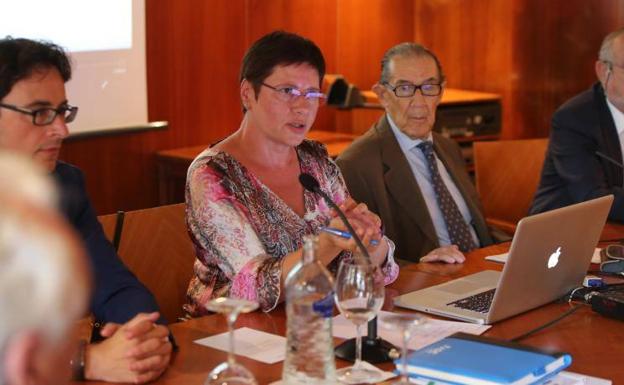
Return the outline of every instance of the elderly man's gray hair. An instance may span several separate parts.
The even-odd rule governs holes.
[[[599,61],[607,62],[612,64],[614,59],[613,54],[613,44],[614,40],[621,36],[624,36],[624,27],[612,32],[605,37],[601,45],[599,52]]]
[[[4,355],[12,353],[7,350],[13,338],[23,332],[34,332],[53,344],[59,343],[83,312],[89,295],[87,265],[78,238],[56,210],[50,198],[55,196],[55,188],[50,176],[42,173],[29,158],[13,158],[5,153],[0,153],[0,170],[4,172],[0,187],[0,384],[4,384],[5,378]],[[36,195],[44,195],[49,198],[41,198]],[[12,187],[5,185],[10,181]]]
[[[446,79],[442,69],[440,62],[434,53],[422,45],[411,42],[404,42],[392,47],[386,51],[381,61],[381,77],[380,82],[383,83],[388,82],[391,76],[390,69],[390,61],[395,57],[408,57],[412,56],[419,57],[429,57],[433,59],[437,68],[439,77],[441,83]]]
[[[49,172],[24,155],[3,150],[0,153],[0,193],[4,196],[16,196],[28,201],[33,204],[51,208],[55,208],[58,203],[58,195],[52,181],[49,176]]]

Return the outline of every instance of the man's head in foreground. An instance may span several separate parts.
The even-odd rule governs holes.
[[[15,173],[10,187],[6,185],[6,180],[0,180],[0,292],[0,385],[52,384],[66,383],[70,377],[68,364],[76,347],[76,341],[72,332],[75,321],[85,313],[90,288],[89,275],[84,254],[76,235],[50,205],[50,201],[33,199],[32,183],[48,191],[38,191],[42,195],[54,196],[52,184],[42,170],[37,176],[24,160],[19,169],[29,175]],[[0,153],[0,172],[6,173],[21,161],[7,160],[7,153]]]

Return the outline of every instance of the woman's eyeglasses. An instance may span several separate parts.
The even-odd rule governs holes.
[[[276,87],[269,85],[265,83],[261,83],[261,85],[266,87],[275,91],[280,99],[287,103],[294,102],[297,98],[302,97],[307,100],[314,102],[322,103],[326,99],[326,95],[320,91],[316,90],[303,91],[291,86]]]

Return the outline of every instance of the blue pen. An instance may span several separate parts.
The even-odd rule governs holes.
[[[335,228],[324,226],[320,228],[320,230],[328,233],[334,235],[347,239],[350,239],[352,236],[349,232],[343,231]],[[379,242],[376,240],[371,240],[370,244],[374,246],[378,245]]]

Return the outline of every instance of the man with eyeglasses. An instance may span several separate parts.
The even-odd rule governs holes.
[[[75,379],[82,379],[141,383],[155,379],[165,370],[170,360],[171,344],[168,340],[169,333],[158,313],[158,307],[152,295],[123,264],[110,243],[106,239],[87,195],[81,171],[73,166],[57,160],[63,139],[68,135],[67,124],[75,119],[79,108],[69,105],[64,88],[71,75],[71,66],[68,58],[61,48],[51,43],[22,39],[0,38],[0,150],[17,152],[28,156],[51,172],[61,191],[60,211],[81,237],[90,259],[95,279],[95,289],[89,307],[97,323],[105,325],[95,336],[100,342],[82,345],[71,363]]]
[[[548,149],[542,171],[540,184],[533,201],[531,213],[538,213],[573,204],[610,194],[614,194],[614,200],[609,216],[609,220],[624,222],[624,171],[622,166],[624,149],[624,27],[607,35],[603,40],[595,66],[596,75],[599,81],[589,89],[575,96],[562,105],[553,115]]]
[[[386,112],[370,130],[352,144],[337,160],[351,194],[358,201],[366,203],[369,209],[381,217],[386,235],[396,243],[395,257],[408,261],[460,263],[465,260],[464,252],[492,244],[493,240],[485,221],[477,194],[468,176],[460,149],[456,143],[432,131],[435,121],[435,114],[445,86],[445,79],[439,61],[433,53],[421,45],[410,43],[402,43],[386,51],[381,63],[381,79],[373,88]]]

